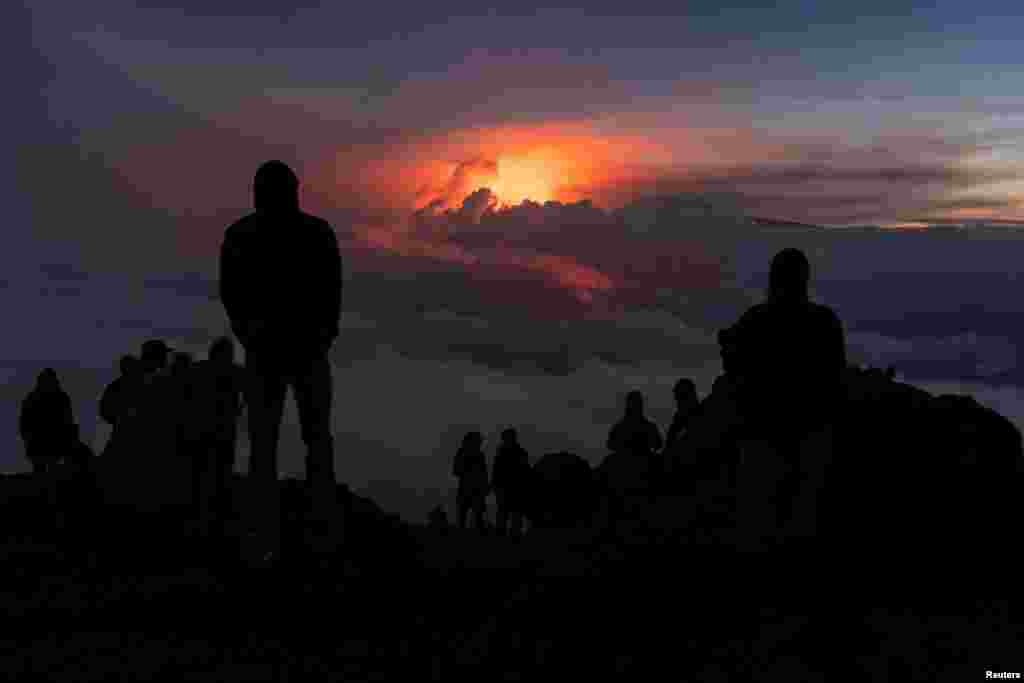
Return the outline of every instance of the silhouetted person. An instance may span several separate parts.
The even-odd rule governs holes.
[[[682,378],[675,385],[673,393],[676,404],[676,410],[671,424],[665,438],[665,452],[669,451],[678,438],[684,433],[699,406],[699,400],[695,383],[690,378]]]
[[[140,368],[143,375],[148,376],[155,372],[164,372],[167,368],[168,360],[173,351],[163,340],[157,339],[151,339],[142,344],[140,352]]]
[[[175,365],[167,365],[173,352],[163,340],[153,339],[142,344],[141,360],[142,375],[137,392],[134,396],[134,414],[126,426],[125,446],[117,450],[116,478],[120,481],[116,494],[133,507],[162,508],[167,505],[182,506],[186,504],[189,485],[188,464],[182,451],[185,392],[183,385],[187,362],[181,356]]]
[[[495,495],[497,532],[502,535],[509,533],[514,536],[520,535],[523,527],[526,499],[529,494],[530,463],[528,454],[518,441],[516,429],[511,428],[503,430],[492,468],[492,488]]]
[[[46,473],[62,455],[74,423],[72,404],[69,396],[62,388],[55,370],[51,368],[47,368],[39,373],[36,385],[22,402],[19,418],[19,431],[25,445],[26,457],[29,461],[35,473]]]
[[[626,453],[647,458],[661,451],[663,443],[661,435],[656,425],[645,417],[644,412],[643,394],[638,391],[630,391],[626,398],[626,409],[625,416],[610,429],[606,445],[608,449],[614,453]]]
[[[235,362],[234,345],[229,337],[220,337],[211,344],[208,359],[197,364],[194,388],[195,408],[193,418],[196,429],[194,460],[194,494],[199,536],[222,536],[230,507],[230,480],[234,465],[239,419],[244,405],[244,369]]]
[[[458,528],[466,529],[466,519],[469,512],[473,513],[475,526],[478,531],[484,530],[484,519],[488,489],[488,474],[485,456],[482,449],[483,439],[481,432],[472,431],[466,434],[456,454],[453,464],[453,475],[458,479],[457,502]]]
[[[808,300],[810,265],[802,252],[793,248],[781,250],[771,262],[767,300],[750,308],[733,327],[719,334],[728,374],[737,377],[739,409],[743,424],[740,502],[747,527],[755,539],[783,535],[807,536],[815,534],[817,496],[823,484],[825,466],[832,450],[831,430],[842,396],[846,361],[843,328],[838,316],[829,308]]]
[[[130,418],[133,407],[134,398],[132,394],[137,392],[141,374],[141,365],[139,359],[134,356],[125,354],[119,360],[120,375],[105,388],[100,400],[99,412],[102,419],[113,427],[104,454],[109,449],[114,448],[122,438],[126,421]]]
[[[263,492],[258,507],[265,521],[271,553],[280,546],[280,505],[277,484],[277,448],[284,401],[289,385],[294,390],[306,452],[307,478],[322,527],[333,520],[336,494],[331,425],[332,381],[328,352],[339,333],[342,280],[342,266],[336,235],[328,222],[300,211],[298,199],[299,178],[281,161],[267,161],[257,171],[253,183],[254,211],[226,229],[220,256],[220,296],[234,332],[246,351],[246,367],[249,377],[250,476]]]

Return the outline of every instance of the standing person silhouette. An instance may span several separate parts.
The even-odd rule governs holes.
[[[673,395],[676,405],[676,411],[665,438],[664,451],[669,452],[675,443],[685,432],[690,422],[698,409],[700,402],[694,381],[688,378],[680,378],[673,388]]]
[[[119,360],[120,375],[106,387],[100,399],[99,414],[104,421],[111,425],[112,431],[103,452],[104,455],[112,452],[123,443],[126,423],[131,417],[142,376],[141,362],[137,357],[127,354],[121,356]]]
[[[215,540],[226,537],[226,527],[231,506],[230,487],[235,456],[239,416],[243,413],[244,397],[244,369],[235,362],[233,341],[228,337],[218,337],[210,346],[208,359],[197,364],[195,402],[192,414],[197,430],[193,486],[198,536]]]
[[[466,433],[454,459],[452,473],[458,480],[456,501],[458,525],[461,530],[466,528],[467,515],[472,513],[476,530],[481,533],[485,527],[486,499],[490,489],[486,460],[483,450],[483,436],[478,430]]]
[[[63,455],[63,450],[75,423],[70,395],[62,388],[56,372],[53,368],[46,368],[38,374],[36,385],[22,402],[19,417],[19,431],[25,445],[26,458],[31,463],[34,474],[46,474]]]
[[[75,425],[72,403],[69,394],[63,389],[55,369],[47,367],[38,374],[36,385],[22,402],[19,417],[19,432],[24,442],[26,459],[31,463],[34,477],[40,482],[47,506],[47,517],[58,529],[64,521],[58,507],[57,462],[66,453]]]
[[[261,495],[255,509],[261,512],[267,555],[276,555],[280,547],[280,503],[277,480],[277,448],[285,397],[289,385],[294,391],[306,453],[307,488],[313,499],[317,520],[307,527],[308,541],[329,551],[336,535],[329,528],[334,517],[336,496],[333,440],[331,430],[332,378],[328,353],[339,332],[342,279],[342,264],[335,232],[326,221],[300,211],[298,197],[299,180],[291,168],[277,159],[260,165],[253,182],[254,211],[226,229],[220,255],[220,296],[234,332],[246,352],[250,446],[250,477]]]
[[[527,490],[530,466],[528,453],[519,442],[515,428],[507,428],[501,432],[501,440],[493,462],[491,490],[495,493],[496,509],[496,530],[499,535],[509,534],[514,537],[521,535],[526,501],[529,491]]]
[[[843,325],[832,309],[809,301],[810,264],[799,249],[790,248],[780,251],[771,262],[767,300],[750,308],[733,327],[720,333],[723,360],[738,379],[738,398],[744,434],[740,469],[739,500],[742,527],[753,549],[787,537],[808,537],[816,534],[820,499],[826,467],[832,451],[832,429],[842,396],[842,378],[846,365]]]

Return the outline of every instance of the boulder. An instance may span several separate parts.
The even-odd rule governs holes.
[[[531,468],[532,490],[526,516],[534,527],[545,528],[568,526],[588,521],[592,517],[597,499],[593,473],[589,464],[577,455],[565,452],[545,454]]]

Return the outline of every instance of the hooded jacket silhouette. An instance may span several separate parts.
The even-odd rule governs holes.
[[[22,402],[19,417],[19,432],[25,443],[27,457],[36,471],[56,462],[62,454],[61,449],[65,446],[75,422],[70,396],[64,391],[55,372],[48,367],[39,374],[36,385]]]
[[[235,222],[226,231],[220,255],[220,296],[234,332],[247,351],[268,348],[280,357],[300,358],[318,355],[330,347],[339,330],[342,278],[342,265],[335,232],[326,221],[301,211],[298,202],[298,181],[285,164],[265,164],[257,174],[253,192],[256,211]]]
[[[336,504],[333,438],[331,429],[332,379],[328,353],[339,332],[342,278],[341,259],[335,234],[327,222],[299,210],[297,177],[285,163],[274,159],[261,165],[254,176],[253,192],[255,212],[230,225],[225,232],[220,259],[220,296],[233,330],[246,351],[247,401],[249,407],[250,477],[259,484],[261,503],[253,509],[264,532],[263,556],[276,558],[280,543],[280,498],[277,483],[277,452],[283,408],[289,387],[293,388],[306,455],[307,480],[314,503],[316,521],[305,528],[310,541],[328,553],[337,538],[333,509]]]

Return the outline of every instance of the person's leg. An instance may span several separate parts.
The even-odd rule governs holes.
[[[508,529],[507,533],[512,537],[518,537],[522,534],[523,518],[523,514],[520,506],[516,500],[506,501],[506,514],[508,521]]]
[[[210,460],[213,454],[211,444],[204,441],[196,445],[196,449],[192,456],[193,461],[192,496],[195,533],[200,538],[204,538],[209,534],[210,512]]]
[[[460,494],[457,497],[456,505],[457,509],[458,526],[461,530],[466,528],[466,521],[469,508],[468,502],[465,495]]]
[[[739,540],[748,550],[764,550],[773,542],[778,530],[776,487],[779,483],[779,461],[780,453],[775,445],[763,440],[747,441],[742,444],[742,463],[738,471],[739,497],[738,503],[739,521]]]
[[[788,521],[787,535],[808,540],[819,533],[819,525],[826,471],[832,459],[833,443],[833,430],[829,427],[823,427],[808,435],[798,446],[799,464],[791,515]]]
[[[287,384],[280,368],[252,353],[247,360],[249,434],[250,434],[249,485],[251,498],[249,506],[258,527],[266,537],[269,552],[278,553],[280,546],[280,493],[278,488],[276,456]]]
[[[228,534],[228,526],[233,507],[233,502],[231,494],[231,480],[233,469],[235,453],[235,430],[231,430],[230,434],[218,442],[218,450],[216,454],[216,464],[213,497],[213,532],[220,539],[225,539]]]
[[[336,539],[339,521],[336,517],[338,513],[333,441],[331,425],[332,405],[332,376],[330,362],[326,357],[320,357],[296,369],[292,378],[303,441],[306,447],[307,489],[310,495],[314,521],[328,537],[320,539],[331,545]]]
[[[505,535],[507,531],[509,516],[507,496],[503,493],[495,491],[496,513],[496,533],[500,536]]]
[[[485,514],[486,516],[486,499],[481,495],[477,493],[474,509],[474,514],[475,524],[477,531],[483,533],[486,529]]]

